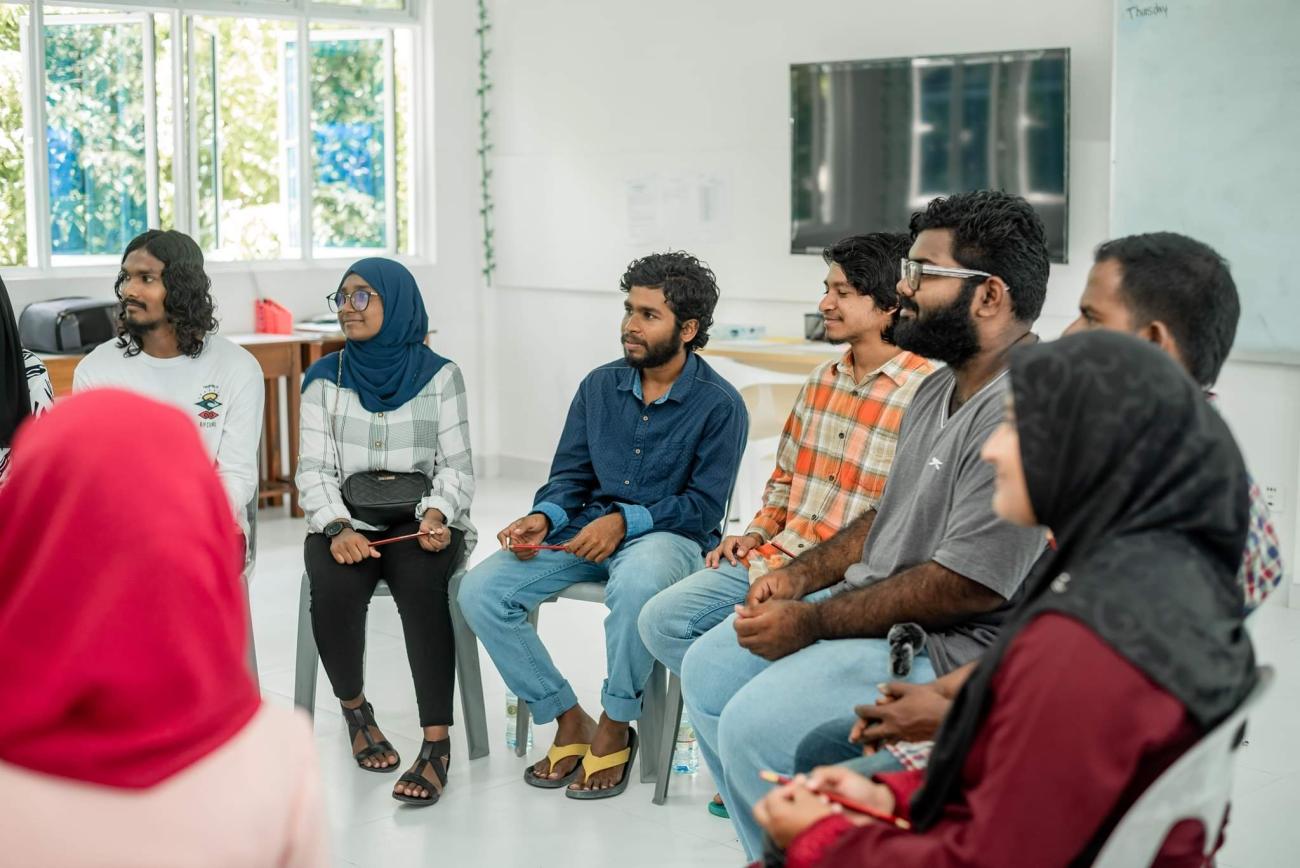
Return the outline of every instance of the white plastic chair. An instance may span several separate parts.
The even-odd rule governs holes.
[[[653,780],[666,788],[668,777],[671,773],[671,749],[668,763],[660,760],[660,751],[655,748],[665,739],[672,708],[666,707],[665,692],[666,669],[656,660],[643,693],[643,706],[638,725],[641,747],[638,752],[640,764],[640,781],[645,783]],[[564,599],[604,604],[606,585],[601,582],[579,582],[543,601],[542,605]],[[530,716],[527,704],[521,698],[517,704],[516,725],[516,756],[526,756]],[[536,630],[541,605],[527,616]],[[674,719],[671,729],[674,739],[677,727]],[[676,707],[676,716],[680,718],[680,701]]]
[[[470,552],[463,553],[449,584],[449,602],[453,626],[457,671],[456,690],[460,695],[469,756],[471,760],[487,756],[490,750],[478,652],[478,641],[462,614],[456,600]],[[308,574],[304,571],[301,582],[297,634],[294,704],[314,717],[319,655],[311,623],[310,606],[310,586]],[[392,596],[387,583],[381,580],[374,591],[374,597]]]
[[[1094,868],[1138,868],[1151,865],[1171,829],[1184,819],[1200,820],[1205,830],[1204,855],[1209,856],[1216,845],[1224,823],[1232,788],[1235,753],[1242,744],[1248,719],[1275,679],[1272,667],[1265,666],[1258,669],[1258,680],[1253,690],[1233,713],[1170,766],[1141,796],[1126,813],[1106,842],[1094,863]]]

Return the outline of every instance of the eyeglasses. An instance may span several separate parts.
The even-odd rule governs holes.
[[[994,276],[987,272],[969,269],[938,266],[914,261],[905,258],[900,261],[900,272],[909,287],[914,291],[919,290],[923,275],[955,277],[987,277]]]
[[[330,311],[337,313],[350,301],[354,310],[359,312],[364,310],[368,307],[371,297],[380,298],[379,293],[372,289],[359,288],[350,292],[340,289],[326,296]]]

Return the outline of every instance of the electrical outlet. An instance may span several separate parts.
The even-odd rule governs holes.
[[[1266,485],[1262,488],[1265,500],[1270,512],[1274,514],[1280,514],[1283,510],[1283,499],[1281,487],[1276,485]]]

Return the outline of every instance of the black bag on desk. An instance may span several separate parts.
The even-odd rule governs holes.
[[[66,297],[29,304],[23,310],[19,319],[19,334],[22,345],[32,352],[66,353],[84,353],[117,336],[116,317],[119,302],[79,297]]]

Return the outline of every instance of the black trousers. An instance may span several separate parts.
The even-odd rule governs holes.
[[[359,564],[338,564],[330,552],[330,541],[321,533],[308,534],[305,543],[305,562],[310,584],[312,625],[319,652],[336,697],[344,701],[362,694],[366,620],[370,600],[381,578],[388,584],[400,615],[417,701],[421,726],[452,725],[455,666],[455,647],[448,595],[449,583],[465,542],[460,529],[451,529],[452,542],[437,554],[426,551],[413,539],[380,547],[382,558],[367,558]],[[362,531],[371,540],[417,532],[419,523],[411,521],[378,532]]]

